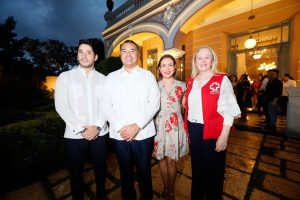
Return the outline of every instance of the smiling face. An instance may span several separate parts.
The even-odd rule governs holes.
[[[135,67],[137,65],[139,52],[136,46],[137,45],[135,45],[131,43],[123,43],[121,47],[121,52],[120,56],[123,64],[125,68],[131,69]]]
[[[176,69],[176,66],[174,62],[171,58],[167,57],[163,58],[160,62],[160,64],[159,69],[164,79],[165,78],[169,78],[173,76]]]
[[[197,53],[195,59],[195,64],[199,72],[205,72],[211,70],[211,69],[213,62],[213,56],[211,52],[208,48],[201,48]]]
[[[81,66],[86,69],[93,68],[94,66],[94,64],[98,57],[97,54],[95,54],[91,46],[87,44],[81,44],[78,49],[77,54],[77,58]]]

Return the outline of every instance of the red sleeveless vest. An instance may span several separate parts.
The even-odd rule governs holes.
[[[203,134],[203,138],[204,140],[211,139],[217,139],[221,133],[223,127],[223,123],[224,119],[223,118],[217,111],[217,105],[220,94],[220,90],[222,81],[225,75],[226,74],[214,74],[208,82],[201,88],[201,92],[202,98],[198,103],[202,102],[202,106],[204,125]],[[191,78],[188,80],[187,87],[185,106],[185,109],[184,126],[186,130],[187,134],[188,132],[187,120],[188,118],[188,100],[189,94],[192,88],[194,79]]]

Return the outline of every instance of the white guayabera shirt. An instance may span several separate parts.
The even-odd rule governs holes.
[[[104,107],[105,113],[110,124],[110,137],[119,140],[123,140],[118,131],[124,126],[135,123],[141,128],[140,132],[136,136],[135,140],[142,140],[156,135],[153,119],[154,116],[158,110],[160,105],[160,94],[156,80],[152,73],[137,66],[130,73],[125,70],[124,67],[116,71],[109,74],[106,79],[104,89],[105,93],[104,98]]]
[[[104,113],[102,108],[103,94],[103,85],[105,80],[105,76],[94,70],[90,71],[88,77],[84,69],[79,66],[78,67],[69,71],[61,73],[58,78],[56,83],[55,94],[55,106],[56,110],[61,117],[66,123],[66,127],[64,137],[66,138],[79,139],[83,139],[82,135],[78,133],[84,129],[83,126],[88,125],[93,125],[97,126],[101,128],[99,135],[101,136],[107,134],[108,130],[106,121]]]

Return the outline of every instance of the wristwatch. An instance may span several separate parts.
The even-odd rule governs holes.
[[[84,129],[76,134],[76,135],[81,134],[87,130],[87,128],[84,128]]]

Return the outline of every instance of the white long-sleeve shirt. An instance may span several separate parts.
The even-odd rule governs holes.
[[[224,120],[223,124],[225,125],[232,126],[234,119],[234,117],[236,117],[240,114],[240,110],[236,101],[236,98],[233,91],[232,85],[227,76],[224,76],[224,77],[221,83],[220,94],[218,102],[218,112],[223,116]],[[202,99],[201,90],[201,88],[210,80],[206,80],[200,83],[195,79],[193,82],[193,85],[191,91],[189,95],[188,102],[189,108],[188,113],[188,120],[191,122],[204,124],[202,104],[198,102]]]
[[[104,113],[102,109],[103,87],[105,76],[94,70],[90,71],[87,76],[86,71],[79,66],[78,67],[69,71],[61,73],[58,78],[56,83],[55,94],[55,106],[56,110],[61,117],[66,123],[66,127],[64,137],[66,138],[79,139],[83,139],[82,135],[78,133],[84,129],[83,126],[90,125],[101,127],[100,136],[107,134],[108,129]]]
[[[141,128],[135,139],[138,140],[142,140],[156,135],[153,119],[154,116],[158,110],[160,105],[160,94],[156,80],[152,73],[137,66],[129,73],[123,68],[109,74],[106,79],[104,89],[105,93],[104,100],[104,108],[106,116],[110,124],[110,137],[119,140],[123,140],[118,131],[124,126],[135,123]]]
[[[295,80],[288,79],[285,83],[283,80],[283,85],[282,96],[288,96],[288,93],[287,88],[290,87],[297,87],[297,84]]]

